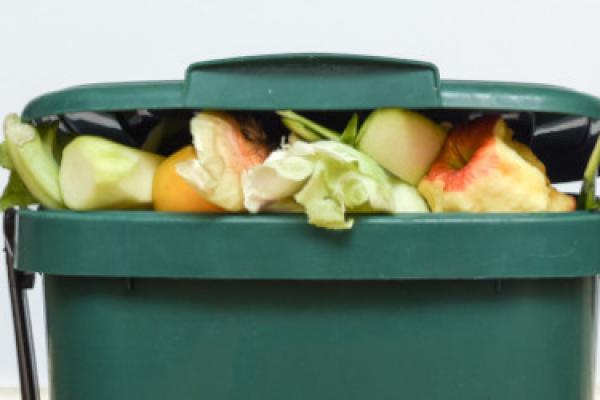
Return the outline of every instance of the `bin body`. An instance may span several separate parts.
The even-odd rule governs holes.
[[[591,399],[593,344],[593,278],[580,279],[399,281],[245,281],[142,279],[81,278],[46,276],[45,282],[52,398],[61,400],[82,399],[212,399],[216,400],[323,399],[458,399],[539,400]]]
[[[350,232],[336,232],[310,227],[302,215],[198,215],[129,211],[113,212],[19,211],[16,238],[16,269],[44,275],[52,400],[86,399],[335,400],[371,399],[450,400],[591,400],[594,375],[595,322],[594,295],[600,264],[600,213],[588,212],[515,214],[361,215]],[[274,118],[273,110],[289,109],[321,113],[321,117],[357,112],[364,117],[372,109],[391,106],[419,110],[437,121],[459,123],[483,112],[501,113],[547,166],[552,182],[579,180],[599,131],[600,99],[561,88],[540,85],[442,80],[434,64],[372,57],[304,54],[219,60],[190,65],[184,80],[88,85],[46,94],[31,101],[22,112],[23,121],[34,123],[58,119],[69,134],[88,134],[103,120],[109,120],[101,134],[128,144],[163,118],[188,116],[200,109],[253,111]]]
[[[456,214],[361,217],[351,232],[321,231],[307,225],[302,216],[205,216],[139,212],[20,212],[17,261],[21,268],[44,273],[48,335],[51,392],[56,400],[85,399],[165,398],[229,400],[246,399],[566,399],[591,399],[594,355],[594,271],[600,258],[596,238],[600,232],[599,213],[478,215]]]

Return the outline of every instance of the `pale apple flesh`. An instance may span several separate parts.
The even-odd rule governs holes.
[[[450,133],[441,151],[428,173],[420,182],[418,186],[420,193],[424,196],[433,212],[463,211],[468,212],[524,212],[547,211],[571,211],[575,209],[575,198],[554,190],[546,176],[544,166],[528,147],[512,139],[512,132],[500,116],[486,116],[454,128]]]
[[[416,185],[425,174],[438,154],[443,145],[446,135],[445,131],[437,124],[416,112],[397,108],[382,108],[372,112],[361,127],[356,143],[359,150],[372,158],[393,175],[412,185]]]
[[[156,169],[164,158],[158,155],[122,145],[100,137],[90,136],[79,136],[67,145],[64,149],[59,174],[59,181],[64,200],[67,207],[74,210],[149,208],[152,204],[152,183]]]

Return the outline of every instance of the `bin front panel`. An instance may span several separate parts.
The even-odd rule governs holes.
[[[591,399],[593,340],[593,279],[418,281],[243,281],[45,277],[45,283],[52,394],[55,400],[145,399],[278,400],[334,399],[489,400],[539,400]]]

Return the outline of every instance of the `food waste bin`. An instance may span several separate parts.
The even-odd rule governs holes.
[[[47,326],[50,393],[52,400],[147,399],[275,400],[338,399],[503,399],[592,399],[595,352],[595,278],[600,268],[600,214],[592,211],[561,213],[465,213],[361,215],[351,231],[330,231],[308,226],[303,215],[277,214],[182,214],[145,211],[104,211],[84,212],[22,209],[5,213],[5,231],[23,389],[28,399],[36,398],[35,365],[28,332],[24,291],[33,284],[33,273],[43,274]],[[441,80],[435,65],[415,61],[341,55],[302,54],[240,58],[191,64],[183,81],[170,81],[87,85],[46,94],[28,104],[22,114],[25,121],[59,120],[63,131],[74,134],[95,132],[124,142],[149,128],[159,115],[185,115],[199,109],[246,110],[263,116],[280,109],[302,110],[332,121],[351,112],[393,106],[417,110],[437,121],[458,122],[484,113],[499,113],[546,165],[552,182],[579,180],[600,128],[600,99],[558,87],[528,84]]]

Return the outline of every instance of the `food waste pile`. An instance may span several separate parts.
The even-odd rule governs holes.
[[[0,164],[12,172],[0,202],[1,208],[39,204],[45,208],[83,211],[111,209],[153,209],[157,211],[202,213],[253,213],[276,212],[305,213],[309,224],[328,229],[350,229],[362,213],[490,212],[568,212],[576,209],[576,198],[559,192],[551,186],[544,166],[528,146],[513,139],[513,132],[500,115],[486,115],[458,124],[438,123],[417,112],[398,108],[383,108],[372,111],[361,121],[357,112],[350,117],[343,130],[338,131],[290,110],[272,112],[286,130],[279,143],[273,144],[273,137],[251,113],[204,111],[194,113],[185,123],[186,142],[167,154],[159,154],[160,142],[168,139],[168,129],[156,129],[149,133],[143,146],[133,147],[94,134],[64,134],[56,122],[33,125],[22,121],[17,114],[8,115],[4,122],[4,141],[0,147]],[[595,150],[586,171],[596,172]]]

